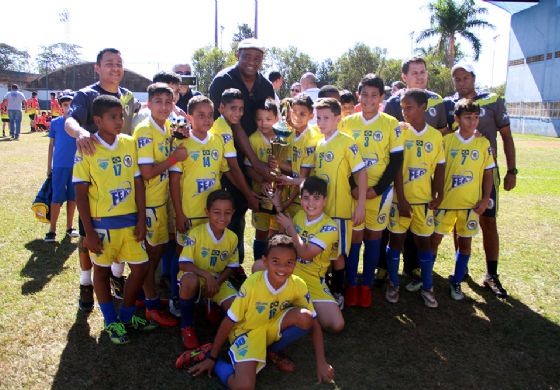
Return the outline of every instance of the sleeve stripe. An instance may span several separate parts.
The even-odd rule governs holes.
[[[181,256],[178,261],[180,262],[193,263],[194,265],[194,261],[193,259]]]
[[[356,165],[352,170],[352,173],[355,173],[365,168],[365,163],[362,161]]]
[[[232,321],[236,323],[239,321],[237,317],[230,308],[227,312],[226,314],[229,318]]]
[[[171,172],[182,173],[182,170],[180,168],[173,166],[174,167],[170,167],[169,170]]]
[[[390,153],[394,153],[402,151],[404,151],[404,147],[402,146],[398,146],[390,150]]]
[[[138,163],[139,165],[148,164],[153,164],[155,162],[153,158],[145,157],[140,157],[142,158],[138,158]]]
[[[232,263],[227,265],[227,268],[238,268],[240,266],[239,262],[235,262],[237,263]]]
[[[308,242],[311,244],[313,244],[317,246],[323,250],[327,249],[326,248],[326,244],[322,241],[314,237]]]
[[[445,159],[443,159],[441,160],[436,164],[445,164],[446,163]]]
[[[493,162],[490,164],[485,168],[486,170],[495,168],[496,166],[494,162]]]
[[[78,184],[83,183],[90,184],[90,181],[83,180],[80,178],[73,176],[72,179],[72,183],[74,184]]]
[[[312,168],[316,166],[313,164],[301,164],[301,167],[306,168]]]
[[[230,153],[225,153],[224,156],[226,158],[230,158],[234,157],[233,158],[237,157],[237,153],[232,152]]]

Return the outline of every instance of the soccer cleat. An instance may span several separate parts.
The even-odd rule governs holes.
[[[152,320],[148,320],[144,319],[139,316],[135,315],[133,315],[130,321],[124,324],[126,328],[142,331],[151,331],[157,328],[158,326],[157,322],[156,322]]]
[[[451,298],[457,301],[464,299],[464,295],[462,291],[461,284],[462,283],[457,283],[450,281],[450,292]]]
[[[332,293],[333,297],[335,300],[341,311],[344,309],[345,303],[345,299],[343,295],[339,293]]]
[[[439,305],[435,297],[435,294],[432,287],[432,289],[428,290],[421,290],[421,296],[423,300],[426,307],[433,308],[437,308]]]
[[[169,308],[169,312],[176,317],[179,318],[181,317],[181,313],[179,305],[179,301],[178,298],[174,297],[176,298],[170,298],[168,304]]]
[[[79,310],[86,312],[90,312],[94,306],[94,295],[93,297],[94,290],[92,285],[80,285],[79,308]]]
[[[371,307],[372,303],[372,295],[371,288],[368,286],[362,285],[359,287],[358,300],[358,306],[365,308],[367,308]]]
[[[345,304],[349,307],[357,306],[359,301],[358,296],[358,286],[353,286],[351,285],[346,288],[345,292],[344,301],[345,299]]]
[[[190,350],[197,348],[199,345],[199,343],[194,327],[190,326],[186,327],[181,329],[181,336],[183,344],[185,348],[185,349]]]
[[[48,232],[45,236],[44,241],[47,242],[55,242],[56,237],[56,233],[54,232]]]
[[[281,352],[275,352],[267,351],[267,358],[276,368],[282,372],[288,373],[295,372],[296,366],[292,359],[291,360],[288,356]]]
[[[154,321],[158,324],[163,327],[174,327],[178,325],[177,319],[170,314],[162,310],[155,309],[151,310],[146,309],[145,313],[146,315],[146,319]]]
[[[416,292],[420,290],[422,286],[422,280],[420,279],[421,278],[413,277],[411,281],[405,286],[405,289],[410,292]]]
[[[109,335],[111,342],[118,345],[125,344],[130,342],[127,332],[123,323],[121,322],[113,322],[105,326],[105,330]]]
[[[207,343],[195,349],[188,350],[182,353],[176,360],[175,364],[177,369],[188,368],[197,363],[204,360],[207,354],[211,351],[212,347],[212,343]]]
[[[507,291],[503,288],[499,279],[499,275],[489,275],[487,273],[482,283],[483,286],[489,289],[498,297],[502,298],[506,298],[508,295]]]
[[[79,235],[78,231],[74,228],[70,228],[66,230],[66,235],[72,238],[78,238],[79,236]]]
[[[386,270],[382,268],[378,268],[376,273],[375,276],[373,283],[374,286],[382,286],[385,282],[387,278],[387,272]]]
[[[391,303],[397,303],[399,300],[399,287],[395,287],[391,281],[388,281],[386,290],[385,295],[386,300]]]
[[[118,277],[111,275],[110,278],[111,293],[115,298],[120,300],[124,299],[124,292],[125,278],[124,276]]]

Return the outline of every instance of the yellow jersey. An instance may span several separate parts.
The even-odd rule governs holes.
[[[441,209],[471,209],[478,201],[482,199],[482,181],[485,170],[495,168],[495,164],[489,140],[483,136],[477,137],[473,135],[468,139],[464,139],[457,130],[457,132],[444,136],[445,162],[446,160],[444,194],[443,200],[439,207]]]
[[[437,164],[445,164],[445,159],[443,145],[443,138],[440,132],[427,124],[419,133],[411,125],[410,128],[404,128],[402,136],[404,143],[403,164],[402,169],[404,194],[407,201],[411,204],[422,204],[429,203],[432,199],[432,178],[436,168]],[[398,197],[395,193],[393,202],[396,203]]]
[[[237,152],[234,143],[234,139],[232,129],[223,116],[221,116],[215,120],[213,126],[209,131],[218,136],[221,137],[224,144],[225,152],[225,158],[233,158],[237,157]]]
[[[291,163],[293,177],[300,177],[301,168],[313,168],[314,164],[314,156],[318,140],[323,136],[314,126],[312,127],[308,127],[298,136],[294,131],[288,140],[291,150],[287,160]]]
[[[177,147],[183,145],[186,149],[188,153],[188,157],[183,161],[178,162],[169,169],[170,172],[181,174],[181,188],[182,206],[183,212],[187,218],[192,219],[206,218],[205,210],[207,197],[212,192],[221,188],[220,182],[222,173],[229,171],[228,165],[224,155],[225,151],[222,139],[209,131],[203,141],[194,136],[191,130],[190,138],[178,140],[173,144]]]
[[[330,259],[337,256],[335,245],[338,240],[338,233],[337,224],[329,217],[324,213],[313,221],[308,221],[305,213],[302,209],[294,216],[293,221],[295,229],[306,245],[315,245],[322,249],[321,253],[312,259],[303,259],[298,256],[294,274],[301,277],[305,280],[310,277],[315,278],[323,278],[325,275],[330,264]]]
[[[195,227],[190,230],[185,240],[185,244],[180,255],[179,262],[186,262],[193,263],[196,267],[209,272],[217,276],[227,268],[234,268],[239,267],[239,258],[237,246],[238,242],[236,234],[226,228],[220,239],[216,238],[209,224],[207,223]]]
[[[358,147],[351,137],[337,130],[327,139],[324,137],[320,138],[317,144],[314,161],[315,169],[315,175],[323,179],[328,183],[327,190],[327,200],[324,212],[333,218],[346,219],[350,219],[352,215],[353,200],[350,187],[349,180],[350,175],[364,169],[365,165]]]
[[[288,278],[282,287],[275,289],[270,283],[268,279],[268,270],[256,272],[250,275],[239,289],[238,294],[227,313],[227,315],[235,324],[230,335],[230,339],[257,328],[266,327],[276,319],[284,314],[286,310],[291,307],[305,308],[311,311],[316,318],[316,315],[305,281],[298,276],[292,275]]]
[[[361,113],[353,114],[343,119],[341,126],[341,131],[353,138],[359,149],[367,169],[368,183],[368,188],[376,185],[383,174],[389,162],[390,157],[390,153],[398,152],[403,150],[403,143],[401,135],[401,130],[398,121],[391,116],[380,112],[370,120],[366,120]]]
[[[134,132],[133,137],[136,142],[139,166],[157,164],[167,160],[170,154],[170,145],[171,131],[167,120],[163,129],[150,116],[138,124]],[[166,170],[150,180],[144,180],[146,191],[146,207],[158,207],[167,203],[169,196],[169,177],[168,170]]]
[[[135,199],[135,188],[134,181],[136,177],[141,177],[137,163],[137,153],[134,139],[130,136],[123,134],[119,134],[112,145],[107,144],[97,133],[93,135],[98,143],[93,155],[84,155],[78,151],[75,157],[72,180],[73,184],[85,183],[89,184],[88,191],[89,208],[94,228],[113,229],[134,226],[136,222],[137,205]]]
[[[272,150],[270,141],[259,129],[249,136],[250,146],[255,153],[259,161],[264,162],[268,164]],[[261,185],[253,180],[252,188],[257,194],[261,194],[262,190]],[[247,167],[252,165],[247,157],[244,162]]]

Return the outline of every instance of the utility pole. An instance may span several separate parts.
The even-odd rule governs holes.
[[[501,35],[499,34],[498,34],[493,37],[493,53],[492,64],[491,77],[491,81],[490,86],[493,87],[494,85],[494,68],[495,62],[496,48],[496,44],[497,38]]]
[[[410,48],[411,52],[411,56],[414,56],[414,50],[413,43],[415,31],[411,31],[409,34],[411,42],[411,46]]]
[[[218,45],[218,0],[215,0],[215,46],[217,49]]]
[[[258,38],[258,0],[255,0],[255,13],[254,30],[255,38]]]

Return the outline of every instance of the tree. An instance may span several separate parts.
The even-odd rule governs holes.
[[[80,59],[80,52],[81,46],[75,44],[61,43],[57,43],[49,46],[41,46],[41,51],[38,55],[36,60],[39,73],[46,73],[62,67],[78,64],[84,61]]]
[[[455,48],[457,36],[461,37],[471,44],[474,52],[474,59],[478,60],[481,48],[481,43],[479,39],[472,31],[473,28],[494,28],[494,26],[480,17],[486,15],[489,11],[485,8],[476,6],[474,0],[466,0],[461,3],[457,3],[456,0],[433,0],[427,5],[431,13],[430,21],[431,27],[421,32],[417,39],[418,43],[424,40],[434,37],[439,37],[438,46],[441,51],[448,49],[447,64],[451,68],[455,63]]]
[[[30,55],[25,51],[21,51],[10,45],[4,43],[0,43],[0,70],[2,71],[6,70],[17,71],[29,71],[29,63]]]
[[[283,85],[279,92],[279,96],[289,96],[289,88],[292,83],[300,80],[300,78],[304,73],[309,71],[315,73],[317,70],[317,64],[306,54],[299,51],[296,47],[291,46],[286,49],[283,49],[275,47],[268,49],[265,57],[264,68],[265,72],[272,70],[278,70],[282,75],[284,79]]]
[[[388,59],[384,58],[382,62],[380,67],[377,72],[378,76],[382,78],[385,84],[385,85],[389,85],[395,81],[401,80],[401,75],[402,61],[395,59]]]
[[[343,54],[336,62],[336,67],[338,74],[336,85],[340,88],[347,89],[351,91],[355,91],[359,83],[364,76],[369,73],[375,73],[379,71],[382,60],[386,53],[386,49],[376,48],[372,49],[368,46],[362,43],[357,43],[354,47]]]
[[[254,32],[248,24],[244,23],[245,24],[238,25],[238,32],[234,34],[232,38],[233,42],[239,42],[243,40],[243,39],[252,38],[255,36]]]
[[[335,85],[337,81],[337,76],[338,72],[337,71],[336,66],[332,59],[328,58],[321,62],[318,67],[317,74],[318,83],[322,85]]]
[[[214,77],[218,72],[226,67],[236,63],[236,58],[233,52],[226,52],[214,46],[208,46],[198,49],[193,53],[192,62],[198,80],[197,89],[207,95],[210,84]]]

